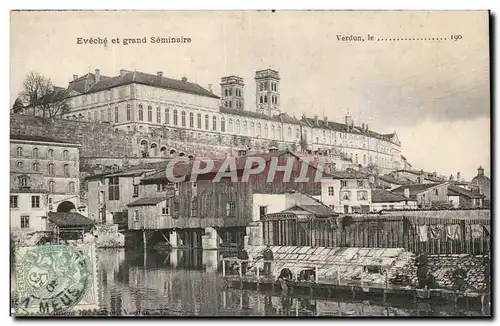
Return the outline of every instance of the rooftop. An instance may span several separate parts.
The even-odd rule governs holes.
[[[22,135],[17,135],[11,134],[10,137],[11,140],[29,141],[46,142],[60,143],[67,144],[71,144],[68,142],[64,141],[54,138],[42,136]]]
[[[164,197],[143,197],[145,198],[141,198],[126,205],[129,207],[142,206],[154,206],[161,202],[166,200],[168,198]]]
[[[407,198],[402,195],[392,193],[392,192],[382,189],[372,189],[372,201],[373,203],[394,202],[399,202],[408,200]]]
[[[79,84],[88,79],[95,81],[95,74],[88,74],[79,78],[75,81],[70,82],[70,86],[73,90],[77,90],[81,93],[91,93],[106,90],[111,88],[130,84],[134,83],[157,87],[161,88],[204,96],[218,99],[219,97],[208,90],[195,83],[190,82],[184,79],[183,80],[179,80],[142,72],[134,71],[124,71],[124,73],[113,77],[100,76],[100,81],[94,84],[85,92],[85,88]]]
[[[94,225],[95,223],[94,221],[78,213],[64,212],[49,212],[48,217],[49,221],[59,226],[75,226],[90,225]]]

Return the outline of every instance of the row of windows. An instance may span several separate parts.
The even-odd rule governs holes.
[[[259,102],[260,104],[264,104],[268,103],[268,99],[267,95],[261,95],[259,98]],[[272,95],[271,98],[271,103],[274,104],[278,104],[278,96],[274,95]]]
[[[36,147],[32,149],[31,153],[31,157],[36,158],[41,157],[40,150]],[[24,152],[23,147],[17,147],[16,152],[16,156],[20,157],[24,156]],[[64,160],[69,160],[69,152],[68,150],[64,150],[61,155],[61,159]],[[47,152],[47,157],[50,158],[54,158],[54,150],[52,149],[48,149]]]
[[[259,85],[259,90],[262,91],[269,90],[269,85],[271,91],[277,92],[277,83],[273,82],[267,83],[269,82],[261,82]]]
[[[227,100],[222,103],[224,103],[224,107],[228,108],[232,108],[232,102],[231,100]],[[237,109],[242,109],[243,107],[243,102],[239,101],[235,101],[235,105]]]
[[[224,91],[224,95],[225,97],[232,96],[232,88],[226,88]],[[237,88],[236,87],[235,92],[236,97],[242,97],[242,93],[241,89]]]
[[[17,195],[11,195],[10,198],[10,208],[18,208],[19,206],[19,199]],[[32,196],[31,197],[31,207],[34,208],[40,208],[40,196],[36,195]]]
[[[364,191],[357,191],[357,200],[368,200],[368,192],[363,190]],[[351,200],[351,191],[347,190],[342,190],[341,193],[341,200]]]
[[[48,166],[48,175],[51,176],[55,176],[55,168],[54,170],[55,165],[53,163],[49,163]],[[37,162],[33,162],[31,166],[31,170],[34,172],[39,172],[40,170],[40,164]],[[63,175],[64,177],[68,177],[70,176],[69,169],[69,164],[64,164],[63,167]],[[17,167],[21,169],[24,167],[24,163],[22,161],[18,161],[16,165]]]

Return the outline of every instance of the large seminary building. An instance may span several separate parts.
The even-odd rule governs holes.
[[[326,118],[308,117],[295,118],[285,113],[281,106],[280,79],[278,71],[270,69],[255,72],[256,103],[253,107],[244,102],[244,80],[237,76],[223,77],[220,82],[221,96],[217,96],[213,92],[183,78],[179,80],[164,77],[161,71],[155,75],[134,71],[121,70],[119,75],[112,77],[103,76],[97,68],[95,72],[79,77],[75,74],[69,85],[71,110],[64,118],[79,120],[94,120],[112,124],[114,128],[145,136],[139,140],[137,157],[170,157],[174,155],[202,155],[198,153],[190,153],[189,144],[204,143],[215,147],[220,153],[222,146],[231,147],[230,154],[243,148],[261,151],[274,147],[338,157],[356,166],[378,165],[381,174],[402,168],[401,144],[396,133],[382,134],[370,130],[368,124],[355,125],[351,117],[346,115],[344,123],[330,121]],[[166,136],[164,140],[146,136],[159,131]]]

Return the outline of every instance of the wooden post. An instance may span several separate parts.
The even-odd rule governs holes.
[[[227,276],[226,275],[226,265],[225,263],[226,261],[223,257],[222,261],[222,265],[223,277]]]
[[[364,285],[364,266],[362,267],[361,278],[361,286],[363,289]]]
[[[318,283],[318,268],[316,264],[315,269],[315,283]]]
[[[146,239],[146,235],[144,227],[142,230],[143,236],[143,247],[145,251],[147,246],[146,242],[147,241]]]
[[[242,264],[241,260],[238,261],[239,269],[239,275],[241,279],[242,277]]]
[[[388,271],[389,270],[385,269],[385,288],[388,289],[389,282],[388,277]]]
[[[337,270],[337,282],[339,286],[340,284],[340,272],[338,268]]]

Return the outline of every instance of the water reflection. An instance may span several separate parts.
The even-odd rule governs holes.
[[[136,315],[144,314],[218,316],[344,316],[418,316],[455,315],[480,316],[482,311],[460,309],[453,305],[438,306],[427,303],[415,302],[391,304],[384,304],[381,299],[377,301],[354,301],[350,299],[317,299],[306,296],[294,295],[290,297],[271,290],[253,290],[226,288],[220,274],[222,252],[216,251],[188,250],[176,250],[169,253],[134,251],[122,249],[106,249],[98,251],[99,274],[101,306],[113,315]]]

